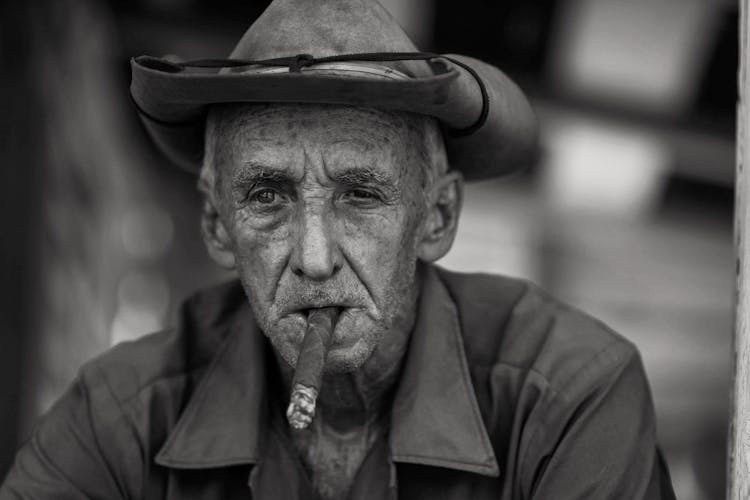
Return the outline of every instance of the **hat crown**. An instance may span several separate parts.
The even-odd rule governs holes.
[[[400,26],[382,5],[375,0],[274,0],[258,19],[248,29],[230,55],[231,58],[259,60],[303,54],[310,54],[317,57],[345,54],[380,52],[416,52],[417,48]],[[425,76],[432,73],[424,62],[404,62],[390,65],[412,76]]]

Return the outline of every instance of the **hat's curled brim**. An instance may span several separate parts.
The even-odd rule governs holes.
[[[131,60],[132,72],[131,95],[146,128],[156,145],[168,158],[189,171],[198,172],[203,154],[203,139],[206,112],[209,105],[223,103],[311,103],[347,105],[416,113],[435,117],[447,129],[466,127],[475,122],[482,109],[482,97],[475,79],[458,66],[443,58],[429,60],[432,76],[401,78],[368,78],[366,74],[351,76],[304,69],[300,71],[209,71],[198,69],[176,71],[168,61],[147,56],[139,56]],[[463,56],[449,56],[471,66],[486,88],[488,111],[486,120],[481,127],[470,135],[458,137],[448,132],[444,134],[450,167],[460,170],[468,181],[506,175],[528,164],[534,156],[536,145],[536,122],[532,111],[521,91],[500,70],[480,61]]]

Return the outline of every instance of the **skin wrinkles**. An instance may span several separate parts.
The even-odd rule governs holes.
[[[238,188],[250,187],[261,179],[279,181],[280,175],[270,176],[268,170],[284,169],[280,165],[295,164],[295,169],[285,169],[285,184],[298,183],[299,193],[306,193],[294,204],[294,193],[281,193],[284,200],[275,212],[258,214],[244,202],[235,210],[224,209],[237,231],[228,231],[236,237],[247,236],[247,227],[256,228],[249,246],[239,245],[239,238],[234,242],[238,247],[259,249],[270,257],[271,265],[260,271],[262,282],[276,282],[274,287],[259,287],[268,290],[264,295],[253,291],[263,303],[273,302],[271,291],[301,289],[293,278],[286,278],[280,264],[289,261],[270,254],[268,247],[289,248],[289,240],[296,227],[285,222],[290,218],[305,219],[323,231],[341,231],[343,226],[349,241],[383,240],[384,230],[394,226],[394,221],[403,221],[413,204],[405,199],[418,199],[413,191],[409,195],[393,186],[404,185],[409,169],[395,163],[405,160],[393,146],[403,134],[399,127],[378,112],[368,110],[356,119],[343,110],[332,110],[331,116],[324,123],[304,116],[300,123],[297,134],[289,136],[293,145],[299,138],[299,131],[318,128],[320,132],[304,147],[292,148],[280,155],[266,143],[277,145],[279,141],[273,125],[278,116],[267,108],[259,113],[267,120],[240,120],[247,128],[243,137],[231,142],[230,156],[222,158],[223,163],[251,151],[251,158],[242,158],[243,168],[233,170],[231,180],[235,201],[239,196]],[[341,355],[341,366],[358,364],[374,350],[374,343],[392,320],[384,316],[375,302],[387,302],[384,291],[375,286],[361,264],[354,263],[371,253],[362,250],[374,245],[345,245],[329,251],[341,253],[339,257],[346,266],[345,273],[354,276],[340,280],[344,290],[365,304],[360,305],[377,324],[371,329],[371,338],[361,342],[348,361]],[[337,203],[339,218],[323,208],[330,197],[334,182],[346,188],[379,186],[380,201],[376,207],[363,209],[344,203]],[[298,318],[277,318],[276,325],[286,333],[278,335],[275,345],[290,365],[296,361],[296,349],[304,329]],[[389,269],[389,262],[403,260],[403,248],[393,248],[391,255],[375,256],[375,268]],[[330,124],[345,116],[346,140],[332,134]],[[270,306],[258,316],[269,319],[283,310],[283,303]],[[356,330],[366,328],[366,322],[358,318],[346,319],[355,313],[344,314],[341,323],[351,322]],[[390,171],[373,167],[348,167],[356,162],[360,165],[375,165],[383,162],[392,165]],[[218,168],[219,186],[226,186],[226,169]],[[389,238],[402,247],[406,234],[394,234]],[[407,223],[405,229],[414,234],[416,223]],[[268,187],[283,192],[278,184],[271,183]],[[374,118],[374,127],[362,118]],[[331,143],[325,140],[326,136],[338,137]],[[399,293],[409,287],[397,286]],[[286,133],[289,129],[288,121],[283,127]],[[335,345],[331,356],[337,358]],[[416,219],[419,213],[411,213],[411,218]],[[274,330],[269,324],[263,331]],[[248,288],[259,288],[250,282]],[[268,168],[256,169],[260,164]]]
[[[252,113],[230,112],[221,126],[223,147],[216,148],[216,163],[223,168],[216,168],[215,201],[222,218],[229,221],[228,233],[240,264],[245,260],[249,263],[240,274],[263,330],[286,361],[293,366],[304,328],[300,315],[289,314],[291,300],[286,295],[300,295],[306,284],[293,277],[288,269],[297,248],[298,259],[306,260],[320,250],[326,259],[339,260],[332,267],[344,266],[342,273],[329,281],[330,288],[344,291],[344,296],[330,295],[329,301],[352,303],[351,311],[345,311],[339,326],[350,326],[353,335],[362,339],[348,355],[333,348],[331,370],[355,369],[371,354],[377,342],[399,314],[398,307],[389,306],[396,294],[408,298],[414,296],[415,236],[424,211],[423,176],[416,175],[423,169],[413,164],[423,159],[424,151],[407,144],[416,131],[413,122],[393,114],[372,110],[330,107],[324,109],[324,119],[314,113],[294,113],[291,108],[260,106],[252,108]],[[252,191],[256,188],[271,193],[272,203],[257,204]],[[373,269],[390,270],[386,283],[375,283]],[[346,203],[335,197],[340,187],[360,204]],[[306,245],[305,238],[318,240],[323,249]],[[233,205],[226,204],[227,183],[232,193]],[[343,340],[344,334],[338,331],[333,340]],[[278,109],[283,109],[288,115],[281,119]],[[380,246],[389,252],[371,252]],[[370,325],[359,316],[369,316]],[[391,269],[398,262],[403,269]],[[405,278],[409,286],[397,282]]]
[[[294,434],[293,441],[318,491],[325,499],[344,497],[359,466],[373,442],[387,433],[387,408],[415,320],[419,290],[418,259],[436,260],[451,248],[460,201],[460,174],[445,174],[445,154],[434,133],[426,135],[414,116],[352,107],[312,105],[238,105],[213,109],[209,118],[206,152],[213,168],[201,171],[200,186],[206,196],[202,226],[209,252],[219,264],[236,269],[257,322],[273,346],[285,384],[289,385],[306,327],[307,308],[335,305],[342,308],[327,359],[314,427]],[[424,165],[428,157],[435,165]],[[437,206],[444,197],[449,203]]]

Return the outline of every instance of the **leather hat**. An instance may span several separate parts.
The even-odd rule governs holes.
[[[376,0],[274,0],[259,18],[251,25],[227,59],[181,62],[148,56],[135,57],[131,61],[132,72],[131,95],[147,130],[157,146],[167,157],[186,169],[197,172],[203,156],[205,117],[209,105],[221,103],[253,103],[286,102],[340,104],[416,113],[436,117],[441,125],[451,168],[459,169],[468,181],[509,174],[528,164],[535,156],[537,145],[537,126],[533,111],[521,90],[497,68],[468,56],[421,53],[387,11]]]

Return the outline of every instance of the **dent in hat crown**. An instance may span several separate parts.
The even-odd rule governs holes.
[[[235,59],[267,59],[305,54],[321,57],[333,55],[381,52],[416,52],[417,48],[400,26],[382,5],[375,0],[274,0],[264,12],[248,29],[229,56]],[[433,74],[425,62],[409,62],[387,63],[391,66],[411,76],[420,77]]]

